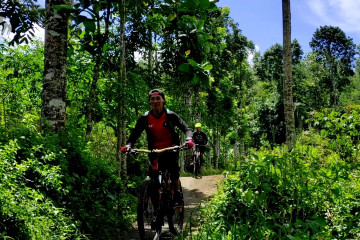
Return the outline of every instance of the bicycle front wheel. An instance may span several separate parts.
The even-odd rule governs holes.
[[[184,201],[182,200],[180,204],[176,206],[170,206],[170,210],[169,208],[168,211],[167,215],[169,228],[170,232],[176,236],[181,234],[182,232],[184,217]]]
[[[157,200],[155,194],[154,196],[155,189],[153,181],[146,180],[143,184],[140,190],[138,198],[137,211],[137,217],[138,229],[140,240],[154,239],[155,232],[151,230],[158,230],[156,226],[157,211],[158,207],[156,206]]]

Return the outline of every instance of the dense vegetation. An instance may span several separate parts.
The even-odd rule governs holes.
[[[202,211],[200,228],[197,233],[185,232],[195,239],[358,239],[360,232],[359,132],[360,128],[360,71],[356,45],[338,27],[320,26],[309,43],[313,51],[304,55],[297,40],[292,41],[295,115],[298,142],[290,153],[284,145],[285,136],[282,45],[276,43],[263,53],[254,52],[254,47],[229,16],[229,8],[217,8],[213,2],[205,0],[157,1],[153,0],[135,1],[126,6],[126,83],[119,83],[121,50],[119,5],[117,1],[75,1],[73,8],[63,5],[54,7],[68,14],[72,23],[68,31],[66,102],[66,129],[55,132],[40,128],[44,65],[44,44],[33,39],[29,45],[12,45],[5,41],[0,44],[0,238],[28,239],[117,239],[120,233],[127,230],[136,217],[135,200],[137,187],[146,174],[147,164],[146,157],[127,157],[125,171],[117,156],[118,132],[123,128],[128,133],[133,127],[138,116],[148,110],[147,93],[152,88],[162,88],[166,95],[166,107],[178,113],[191,126],[200,121],[212,144],[206,159],[206,169],[223,169],[229,172],[229,177],[219,193]],[[119,122],[119,102],[127,109]],[[246,60],[250,54],[256,55],[252,64]],[[146,146],[145,138],[141,138],[137,146]]]
[[[309,131],[304,132],[299,138],[295,149],[289,153],[282,147],[269,148],[265,145],[259,150],[250,154],[246,161],[241,162],[239,168],[224,183],[219,192],[202,211],[200,221],[200,231],[195,234],[191,234],[193,239],[360,239],[360,215],[359,146],[359,133],[360,121],[359,108],[356,109],[349,108],[341,113],[327,110],[316,114],[311,120],[313,128]]]

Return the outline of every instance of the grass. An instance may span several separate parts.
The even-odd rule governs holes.
[[[220,175],[224,174],[224,169],[215,169],[211,167],[205,165],[203,169],[201,171],[200,175],[203,176]],[[193,176],[193,172],[189,172],[185,171],[187,172],[181,172],[181,177],[191,177]]]

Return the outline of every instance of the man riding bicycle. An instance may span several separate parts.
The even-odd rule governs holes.
[[[158,89],[154,89],[149,92],[148,97],[151,108],[151,110],[142,115],[138,120],[135,127],[130,135],[126,145],[123,149],[126,151],[130,151],[141,134],[145,130],[147,134],[148,149],[162,149],[176,145],[180,145],[180,140],[179,136],[175,130],[176,127],[186,134],[186,144],[189,148],[193,146],[192,137],[192,131],[188,126],[176,113],[165,108],[164,106],[166,102],[164,92]],[[156,172],[153,171],[159,170],[163,172],[167,169],[170,174],[171,182],[171,187],[174,192],[174,204],[176,204],[182,200],[180,177],[180,170],[178,162],[179,154],[178,152],[174,152],[168,151],[169,152],[157,153],[150,153],[149,156],[150,162],[152,166],[150,169],[150,176],[155,176]]]
[[[195,126],[196,130],[193,134],[194,143],[199,145],[200,157],[200,170],[203,166],[203,162],[204,163],[203,157],[205,150],[205,146],[208,142],[208,140],[207,136],[201,129],[201,123],[196,123]]]

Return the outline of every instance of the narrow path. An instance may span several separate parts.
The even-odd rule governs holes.
[[[224,179],[224,175],[214,175],[212,176],[205,176],[201,178],[197,179],[192,177],[182,177],[180,178],[182,185],[184,195],[185,209],[185,215],[184,224],[186,224],[191,214],[196,214],[196,208],[199,207],[202,201],[208,200],[218,191],[219,182]],[[137,240],[138,238],[137,227],[134,223],[134,228],[128,232],[124,232],[119,238],[119,240]],[[171,239],[166,233],[168,230],[166,226],[164,226],[163,231],[164,233],[160,239]]]
[[[184,194],[185,210],[185,221],[189,218],[191,211],[198,207],[202,201],[211,199],[210,198],[217,192],[219,183],[224,177],[223,175],[215,175],[211,176],[205,176],[199,179],[191,177],[181,177],[181,181],[183,189]]]

